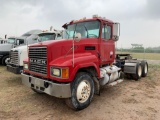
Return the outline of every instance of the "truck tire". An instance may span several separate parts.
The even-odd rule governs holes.
[[[94,92],[94,82],[89,74],[85,72],[79,72],[76,76],[74,80],[71,85],[71,98],[66,99],[65,101],[67,105],[71,108],[75,110],[81,110],[87,107],[88,107],[91,102],[93,98]]]
[[[142,67],[142,77],[146,77],[148,72],[148,65],[147,61],[141,61]]]
[[[138,80],[141,78],[142,74],[142,67],[140,63],[137,63],[136,68],[136,74],[134,74],[132,75],[133,79],[137,81]]]
[[[8,56],[3,57],[2,61],[2,65],[6,65],[10,62],[8,62],[9,56],[7,55]]]
[[[40,91],[33,88],[31,88],[33,91],[39,94],[43,94],[44,93]]]

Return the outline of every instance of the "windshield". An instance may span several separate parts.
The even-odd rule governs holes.
[[[46,33],[44,34],[40,34],[39,37],[40,42],[41,41],[54,40],[55,40],[55,38],[56,34],[54,33]]]
[[[10,44],[14,44],[15,42],[15,38],[8,38],[7,43]]]
[[[83,22],[70,25],[68,25],[64,33],[64,37],[65,39],[74,38],[74,36],[76,33],[80,33],[82,38],[98,38],[99,36],[100,22],[98,21],[91,21],[87,22]]]

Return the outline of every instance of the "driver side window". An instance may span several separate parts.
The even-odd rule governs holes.
[[[111,39],[111,26],[104,25],[102,29],[102,37],[103,39],[107,39],[107,40]]]

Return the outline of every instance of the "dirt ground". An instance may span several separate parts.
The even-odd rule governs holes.
[[[11,120],[72,120],[70,119],[77,120],[160,120],[160,66],[154,65],[150,65],[149,69],[149,73],[147,77],[143,78],[139,81],[125,79],[124,82],[112,87],[105,86],[101,91],[101,95],[99,96],[95,95],[92,102],[89,107],[83,110],[79,111],[74,111],[66,106],[64,100],[60,99],[44,94],[37,94],[27,87],[21,84],[21,76],[10,73],[6,71],[6,67],[0,67],[0,120],[8,119]]]

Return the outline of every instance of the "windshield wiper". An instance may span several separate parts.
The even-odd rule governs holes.
[[[67,34],[68,35],[68,39],[69,39],[69,35],[70,36],[68,32],[66,31],[65,31]]]
[[[73,36],[73,40],[74,39],[76,31],[77,25],[78,24],[75,24],[75,28]]]
[[[85,25],[84,26],[84,27],[87,33],[87,39],[89,36],[88,35],[88,31]]]

